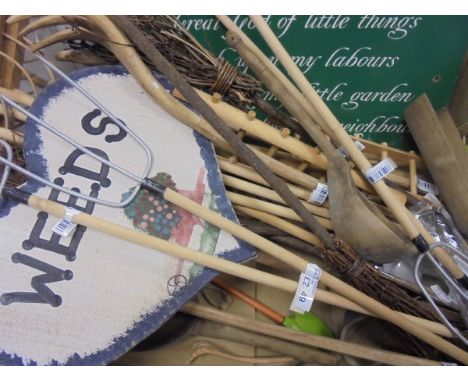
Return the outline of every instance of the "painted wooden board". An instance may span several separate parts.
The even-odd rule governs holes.
[[[217,272],[78,226],[66,239],[52,232],[52,227],[59,220],[25,206],[3,201],[0,212],[0,364],[30,365],[57,364],[61,365],[106,364],[127,351],[153,332],[211,279]],[[98,99],[148,144],[153,154],[153,161],[150,177],[156,177],[185,195],[233,220],[238,221],[227,198],[211,143],[169,115],[151,100],[122,67],[109,66],[79,70],[71,76]],[[21,188],[133,229],[146,232],[209,254],[226,258],[239,262],[254,257],[254,251],[251,247],[175,206],[169,205],[159,196],[140,191],[132,204],[122,210],[78,200],[30,181]],[[142,148],[78,92],[61,81],[46,88],[33,105],[32,112],[92,150],[136,174],[142,174],[146,159]],[[133,181],[91,158],[76,151],[74,147],[29,121],[25,133],[25,159],[29,169],[67,187],[76,187],[83,193],[114,201],[121,201],[135,185]],[[164,86],[170,86],[163,78],[157,77]]]
[[[405,150],[416,149],[404,119],[404,110],[420,94],[427,93],[436,109],[448,106],[468,44],[468,17],[464,15],[449,16],[429,15],[263,15],[267,22],[293,59],[350,135],[360,134],[363,138],[378,142],[386,142],[392,147]],[[226,30],[212,15],[183,15],[178,17],[181,22],[198,41],[216,55],[225,58],[243,72],[247,71],[246,64],[233,49],[228,46],[224,38]],[[278,67],[282,68],[248,17],[244,15],[231,15],[232,21],[258,45]],[[270,92],[265,92],[264,99],[275,100]]]

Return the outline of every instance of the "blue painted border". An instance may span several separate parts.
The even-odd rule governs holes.
[[[172,315],[218,274],[218,272],[204,267],[200,274],[193,278],[188,286],[183,288],[175,297],[155,311],[147,313],[135,325],[121,336],[114,339],[114,343],[106,349],[85,357],[81,357],[77,354],[72,355],[64,365],[104,365],[124,354],[154,332]],[[222,215],[234,221],[238,221],[231,204],[226,195],[224,185],[221,178],[212,144],[209,140],[194,131],[196,141],[200,147],[200,154],[206,165],[208,183],[216,198],[216,203]],[[32,171],[48,178],[46,160],[40,155],[42,142],[40,134],[40,127],[28,119],[26,125],[24,147],[26,166]],[[44,109],[51,98],[72,87],[63,81],[59,80],[46,88],[42,94],[37,98],[31,108],[32,113],[41,117]],[[103,66],[81,69],[68,75],[75,80],[99,73],[115,75],[129,75],[123,66]],[[221,257],[236,262],[244,262],[256,256],[254,248],[242,241],[236,239],[239,245],[238,249],[224,252]],[[16,355],[10,355],[0,350],[0,365],[26,365],[22,358]],[[0,218],[7,216],[16,203],[7,200],[0,207]],[[34,181],[29,181],[21,188],[31,192],[36,191],[42,186]],[[172,85],[161,74],[154,74],[158,81],[167,89],[172,90]],[[57,361],[50,361],[50,365],[60,365]],[[28,365],[36,365],[36,362],[29,362]]]

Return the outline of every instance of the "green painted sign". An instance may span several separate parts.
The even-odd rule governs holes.
[[[379,16],[365,15],[360,16],[264,16],[272,29],[298,65],[350,134],[362,134],[364,138],[379,142],[387,141],[390,146],[406,149],[414,147],[403,118],[403,111],[412,100],[423,92],[427,93],[436,109],[448,105],[465,53],[468,48],[468,16]],[[245,64],[224,40],[225,28],[212,16],[180,16],[179,20],[203,45],[215,54],[225,58],[242,71],[247,71]],[[230,16],[275,63],[276,60],[247,16]],[[273,100],[271,94],[265,92],[265,99]]]

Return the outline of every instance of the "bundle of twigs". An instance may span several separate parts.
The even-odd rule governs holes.
[[[200,45],[183,27],[175,17],[169,16],[128,16],[148,38],[167,60],[176,66],[178,71],[185,75],[190,84],[201,89],[222,94],[225,101],[245,109],[247,105],[254,102],[254,97],[261,88],[260,82],[248,75],[238,72],[236,68],[223,59],[215,56]],[[107,62],[116,62],[115,56],[106,49],[100,45],[80,40],[69,42],[70,48],[77,50],[86,50]],[[151,62],[145,58],[145,62],[149,67],[154,68]]]

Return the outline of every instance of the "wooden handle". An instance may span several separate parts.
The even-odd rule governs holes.
[[[253,319],[220,311],[216,309],[201,305],[193,302],[188,302],[182,309],[183,312],[201,318],[258,333],[302,344],[353,356],[390,365],[411,365],[440,366],[441,362],[434,361],[382,350],[363,345],[357,344],[296,331],[291,329],[258,321]]]
[[[293,61],[287,52],[265,22],[261,16],[251,16],[257,28],[275,54],[312,105],[322,117],[326,123],[333,132],[335,137],[346,150],[358,167],[364,174],[372,166],[364,155],[353,143],[352,139],[345,131],[342,126]],[[413,240],[420,250],[424,251],[425,241],[430,245],[436,242],[423,226],[417,224],[417,220],[398,200],[384,181],[381,180],[372,185],[384,202],[391,210],[395,217],[407,234],[410,239]],[[445,251],[441,250],[437,250],[437,256],[449,270],[455,278],[460,279],[464,278],[464,273]]]
[[[225,185],[234,188],[238,190],[246,192],[281,204],[285,204],[284,202],[275,191],[265,187],[257,185],[235,177],[228,175],[224,174],[222,175]],[[328,209],[323,207],[319,207],[310,203],[302,202],[309,212],[317,216],[329,219],[330,218],[330,214]]]
[[[15,145],[22,146],[24,141],[24,138],[22,134],[3,127],[0,127],[0,139],[2,139],[7,141]]]
[[[210,281],[215,285],[223,289],[244,302],[254,308],[267,317],[271,319],[276,323],[282,325],[285,318],[286,317],[282,315],[258,300],[250,296],[226,282],[226,281],[219,276]]]
[[[292,293],[296,290],[297,282],[254,269],[249,267],[216,257],[207,255],[202,253],[158,238],[105,220],[85,213],[80,213],[73,216],[73,223],[82,225],[89,228],[145,247],[163,252],[169,255],[177,257],[241,278],[278,288]],[[29,197],[28,205],[38,210],[46,212],[54,216],[61,218],[65,216],[66,211],[63,205],[33,195]]]
[[[297,214],[291,209],[287,207],[268,202],[262,200],[237,193],[228,190],[227,194],[229,199],[232,203],[256,209],[262,211],[270,213],[277,216],[289,219],[300,222],[301,220]],[[328,230],[332,231],[333,229],[332,225],[330,220],[322,217],[316,216],[316,218],[320,224],[320,225]]]
[[[417,182],[416,165],[416,161],[413,159],[409,159],[408,165],[409,171],[409,182],[410,180],[409,189],[410,193],[417,195]],[[410,153],[414,153],[414,151],[410,151]]]
[[[245,165],[241,165],[237,163],[232,163],[228,160],[221,156],[217,157],[220,169],[225,173],[230,173],[240,177],[251,181],[261,185],[268,186],[268,183],[262,178],[250,167]],[[318,184],[318,180],[312,177],[310,177],[315,183],[315,185],[307,179],[304,183],[306,185],[305,188],[298,187],[289,183],[288,186],[293,193],[298,197],[303,200],[307,200],[310,194],[311,190],[315,189],[316,185]],[[308,177],[310,175],[303,174]]]
[[[297,287],[297,282],[273,275],[216,257],[207,255],[119,225],[84,213],[80,213],[73,216],[73,222],[112,236],[149,248],[153,249],[238,277],[294,293]],[[333,276],[322,270],[321,282],[351,300],[357,303],[380,317],[384,318],[463,363],[468,365],[468,354],[454,345],[403,317],[397,312],[393,311],[384,305],[378,302]],[[34,208],[60,218],[65,216],[66,211],[63,205],[33,195],[28,198],[28,205]],[[255,244],[260,240],[264,240],[268,248],[272,249],[275,254],[295,258],[297,263],[307,264],[306,261],[284,249],[253,233],[248,231]],[[178,195],[175,191],[169,190],[174,194]],[[305,270],[305,265],[300,268]],[[180,198],[186,198],[180,195]]]

